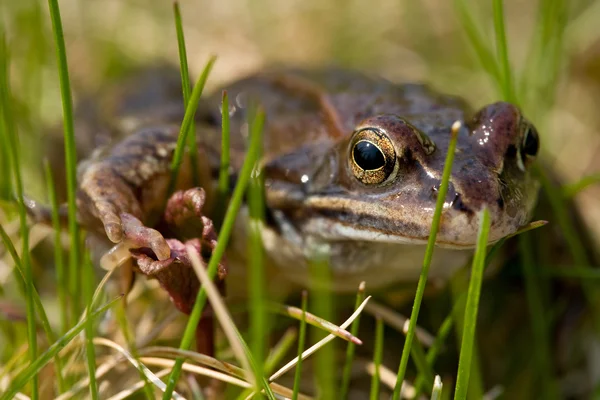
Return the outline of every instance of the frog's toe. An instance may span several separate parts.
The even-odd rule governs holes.
[[[95,205],[99,215],[100,220],[103,225],[108,238],[114,243],[120,242],[123,238],[123,230],[121,218],[119,216],[117,208],[111,202],[105,201],[97,201]]]
[[[139,219],[128,213],[121,213],[120,218],[124,239],[139,247],[147,247],[151,249],[159,260],[165,260],[169,258],[171,254],[170,248],[167,242],[160,232],[154,229],[144,226]]]

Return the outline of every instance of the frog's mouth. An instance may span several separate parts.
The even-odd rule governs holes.
[[[393,243],[405,245],[426,245],[431,231],[433,208],[423,207],[417,210],[400,207],[386,207],[384,202],[378,203],[371,201],[358,200],[344,195],[332,196],[303,196],[298,192],[295,197],[286,192],[285,204],[278,203],[277,194],[271,189],[268,198],[268,225],[290,241],[299,242],[309,237],[329,242],[340,241],[352,241]],[[445,204],[436,241],[437,246],[455,249],[465,249],[474,248],[476,244],[481,212],[466,211],[450,202]],[[493,243],[514,230],[495,221],[490,232],[489,243]]]

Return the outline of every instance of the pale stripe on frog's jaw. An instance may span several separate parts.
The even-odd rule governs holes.
[[[407,245],[423,245],[427,243],[430,231],[433,209],[425,210],[419,217],[409,210],[410,218],[397,215],[392,216],[390,209],[373,207],[369,202],[347,198],[329,198],[310,197],[305,200],[303,207],[305,214],[299,223],[293,220],[293,216],[286,216],[284,211],[278,210],[278,217],[275,221],[284,236],[288,234],[297,237],[305,235],[328,241],[358,241],[402,244]],[[446,203],[436,243],[437,246],[453,249],[467,249],[475,247],[481,212],[470,213],[451,208],[451,204]],[[513,223],[504,223],[498,218],[493,224],[489,238],[489,245],[515,231]],[[361,214],[361,209],[369,210]],[[493,215],[499,210],[491,210]],[[523,224],[527,218],[523,215]]]

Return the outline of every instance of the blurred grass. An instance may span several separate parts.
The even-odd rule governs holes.
[[[20,156],[21,150],[19,142],[19,137],[13,117],[11,87],[9,77],[9,68],[10,56],[4,36],[0,35],[0,56],[2,60],[0,64],[0,105],[4,121],[3,125],[7,131],[4,137],[8,140],[1,145],[8,147],[10,153],[9,157],[14,178],[13,183],[18,206],[18,216],[22,245],[21,258],[22,272],[26,308],[27,328],[27,341],[30,363],[36,362],[38,351],[38,344],[36,332],[37,326],[34,306],[36,293],[34,286],[31,259],[29,251],[29,228],[26,217],[23,179],[20,166]],[[34,374],[31,378],[32,382],[31,398],[35,400],[39,398],[38,375]]]
[[[207,83],[208,88],[273,62],[315,65],[334,63],[366,69],[399,81],[425,80],[434,83],[437,88],[469,98],[475,107],[499,98],[516,100],[542,132],[543,156],[573,180],[572,189],[587,188],[577,196],[593,193],[597,179],[582,177],[591,169],[600,167],[593,154],[599,147],[600,120],[594,111],[600,90],[600,73],[581,75],[575,64],[600,59],[597,29],[588,29],[599,9],[598,2],[541,0],[537,3],[493,0],[491,8],[473,1],[455,0],[454,4],[435,0],[416,3],[382,1],[379,7],[369,7],[359,2],[317,1],[281,3],[265,0],[254,4],[248,14],[245,3],[235,0],[220,4],[184,5],[181,29],[174,30],[169,5],[156,1],[144,2],[128,1],[97,4],[73,0],[60,3],[66,28],[64,33],[73,87],[95,88],[130,65],[166,58],[174,64],[179,52],[183,76],[188,76],[183,67],[189,62],[191,75],[199,75],[209,54],[218,54],[220,61]],[[9,116],[3,107],[0,134],[0,194],[4,200],[12,197],[6,122],[13,115],[21,143],[24,194],[43,193],[44,181],[39,160],[48,151],[42,143],[46,133],[37,128],[60,120],[59,92],[69,94],[67,68],[60,67],[62,85],[58,84],[50,53],[53,49],[48,12],[33,1],[1,3],[2,26],[12,53],[10,64],[14,99]],[[547,308],[547,292],[556,277],[568,276],[579,281],[595,275],[585,256],[579,229],[562,210],[569,204],[558,189],[547,184],[555,213],[550,224],[559,226],[575,255],[574,268],[546,269],[524,251],[523,273],[531,315],[533,351],[536,355],[538,382],[551,383],[555,370],[548,359],[538,358],[550,345],[551,325],[539,308]],[[45,306],[63,289],[72,296],[71,324],[76,320],[79,296],[73,296],[80,281],[75,263],[78,235],[71,235],[71,287],[44,284],[46,273],[33,253],[34,275],[26,282],[35,283]],[[586,145],[578,147],[579,157],[569,157],[556,138],[571,137],[571,128]],[[19,305],[31,297],[13,293],[14,278],[2,281],[2,299]],[[443,369],[449,355],[434,346],[426,359],[436,373]],[[65,334],[67,317],[62,306],[48,308],[49,321]],[[433,326],[442,342],[453,321],[460,333],[463,318],[448,319]],[[131,326],[141,330],[156,313],[130,313]],[[14,350],[28,342],[19,336],[0,338],[0,347],[7,342]],[[189,60],[185,61],[174,32],[181,34],[185,28]],[[166,340],[175,343],[183,329],[180,322],[169,327]],[[4,228],[17,210],[7,205],[0,216]],[[578,123],[567,128],[554,122],[558,116],[575,118]],[[503,382],[513,392],[529,386],[516,380]],[[321,352],[323,368],[331,369],[333,353]],[[590,297],[599,295],[596,283],[586,284]],[[74,175],[74,152],[69,149],[71,179]],[[597,204],[584,211],[593,217],[600,208]],[[143,311],[153,310],[147,294],[137,299],[149,303]],[[456,370],[443,370],[442,377],[456,377]],[[407,365],[408,377],[417,375],[417,369]],[[474,368],[483,376],[485,359]],[[528,236],[520,246],[534,246]],[[97,335],[104,331],[99,320],[96,324]],[[476,354],[484,358],[488,349],[482,348]],[[14,242],[18,233],[7,229]],[[544,276],[532,283],[535,273]],[[383,363],[392,351],[386,348]],[[17,366],[24,367],[24,360],[16,360]],[[65,108],[67,131],[70,118]],[[327,295],[322,306],[333,300]],[[303,367],[305,376],[309,374],[308,365]],[[3,328],[10,324],[0,318]],[[9,359],[0,360],[6,368]],[[54,342],[50,337],[44,347]],[[326,381],[324,386],[338,385]],[[452,390],[446,386],[445,396]],[[463,286],[458,294],[467,292]]]

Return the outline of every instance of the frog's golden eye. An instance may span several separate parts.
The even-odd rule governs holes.
[[[351,143],[349,159],[351,169],[354,175],[360,182],[370,185],[379,185],[386,182],[395,171],[396,161],[396,156],[394,148],[390,140],[385,133],[377,129],[371,128],[367,128],[356,132]]]

